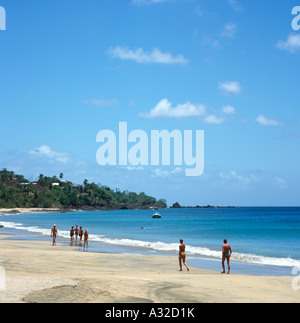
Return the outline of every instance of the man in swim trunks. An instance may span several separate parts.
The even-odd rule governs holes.
[[[182,271],[182,263],[184,264],[187,269],[188,272],[189,270],[189,268],[187,264],[186,263],[186,247],[184,243],[183,245],[183,239],[180,239],[179,254],[179,261],[180,271]]]
[[[53,247],[55,245],[56,247],[56,238],[58,234],[58,233],[55,223],[53,227],[51,230],[51,236],[53,239],[53,245],[52,243]]]
[[[228,243],[226,239],[224,240],[224,244],[222,248],[222,264],[223,270],[222,274],[225,274],[225,260],[227,260],[228,270],[228,274],[230,274],[230,268],[231,270],[230,263],[230,259],[232,254],[232,250],[230,245]]]

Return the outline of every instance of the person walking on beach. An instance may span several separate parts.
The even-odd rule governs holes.
[[[180,271],[182,271],[182,263],[184,264],[188,272],[190,270],[187,264],[186,263],[186,247],[184,243],[183,244],[183,239],[180,239],[179,252],[179,261]]]
[[[230,274],[231,267],[230,266],[230,259],[232,254],[232,250],[230,245],[228,243],[227,239],[224,239],[224,244],[222,248],[222,264],[223,270],[222,274],[225,274],[225,260],[227,260],[228,270],[228,274]]]
[[[84,233],[84,249],[85,247],[88,248],[88,235],[89,237],[88,233],[88,229],[86,229]]]
[[[58,233],[56,225],[54,224],[53,228],[51,230],[51,236],[53,239],[53,245],[52,243],[53,247],[55,245],[56,247],[56,238]]]

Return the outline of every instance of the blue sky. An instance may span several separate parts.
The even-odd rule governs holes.
[[[300,158],[300,79],[300,31],[292,30],[292,8],[300,4],[295,1],[189,0],[86,0],[40,1],[0,0],[0,5],[6,10],[6,31],[0,31],[0,109],[1,113],[0,142],[0,168],[7,168],[35,180],[41,173],[50,176],[65,173],[65,178],[79,184],[85,179],[120,189],[146,193],[167,200],[169,205],[177,201],[184,205],[299,206]],[[98,144],[95,137],[100,130],[109,129],[118,134],[119,122],[128,122],[128,132],[139,128],[150,134],[150,130],[205,130],[205,172],[200,177],[185,177],[184,166],[114,166],[100,167],[95,160]]]

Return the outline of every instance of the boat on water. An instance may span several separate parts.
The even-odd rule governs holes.
[[[151,217],[154,219],[160,219],[163,217],[157,212]]]

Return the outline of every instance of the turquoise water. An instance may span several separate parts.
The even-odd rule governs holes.
[[[197,267],[220,270],[220,260],[223,241],[226,237],[233,248],[232,265],[232,271],[239,273],[270,275],[290,275],[293,267],[300,267],[300,208],[220,208],[218,209],[169,209],[161,210],[162,219],[152,219],[153,211],[124,211],[59,213],[4,215],[0,217],[0,223],[6,227],[0,231],[4,233],[17,233],[23,235],[34,235],[34,239],[43,238],[49,239],[51,227],[56,223],[59,233],[58,242],[69,243],[69,231],[72,226],[78,225],[89,230],[90,251],[101,252],[108,252],[177,256],[179,239],[183,239],[187,246],[187,252],[190,264]]]

